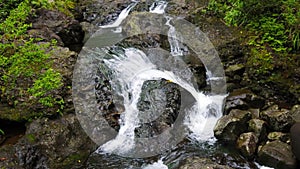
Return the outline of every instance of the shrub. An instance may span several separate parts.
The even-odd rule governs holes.
[[[27,34],[27,30],[31,27],[31,23],[27,23],[27,18],[33,14],[36,8],[48,8],[52,9],[56,8],[60,10],[69,11],[65,8],[73,7],[74,3],[70,0],[65,1],[59,0],[54,1],[42,0],[36,0],[32,1],[26,0],[23,1],[11,0],[5,5],[5,9],[0,10],[3,21],[0,24],[0,77],[0,86],[1,90],[0,95],[0,101],[9,103],[11,105],[16,106],[22,102],[27,102],[27,104],[40,104],[46,107],[51,107],[55,106],[62,110],[64,102],[62,98],[59,99],[55,98],[55,92],[63,86],[61,74],[53,69],[52,70],[53,64],[50,59],[51,53],[50,49],[55,47],[55,42],[41,42],[42,39],[30,38]],[[13,2],[20,2],[18,6],[14,8]],[[9,14],[7,14],[8,10],[11,10]],[[63,6],[66,2],[67,6]]]

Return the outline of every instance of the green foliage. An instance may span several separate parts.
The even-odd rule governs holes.
[[[43,0],[33,1],[25,0],[19,4],[17,8],[13,9],[4,21],[0,25],[0,41],[2,42],[0,45],[0,78],[1,98],[6,98],[6,102],[11,102],[15,107],[21,100],[35,104],[40,104],[47,107],[53,107],[55,104],[59,106],[59,110],[63,108],[64,103],[63,99],[55,99],[54,92],[63,86],[62,80],[62,76],[57,72],[52,69],[53,64],[50,59],[51,51],[49,51],[56,43],[49,43],[41,42],[41,39],[31,38],[27,35],[27,31],[31,26],[31,24],[26,22],[28,17],[33,14],[34,8],[40,5],[44,7],[48,7],[48,0]]]
[[[38,8],[55,9],[65,13],[69,15],[72,15],[70,11],[70,10],[74,9],[75,5],[75,4],[74,0],[51,0],[53,1],[47,0],[34,0],[30,1],[32,6],[34,6],[34,8]]]
[[[242,27],[242,29],[246,29],[248,33],[246,38],[246,42],[250,47],[250,52],[247,61],[248,72],[249,77],[253,78],[259,83],[268,84],[276,84],[280,86],[288,85],[293,86],[293,82],[285,80],[293,76],[293,73],[299,65],[299,58],[295,57],[295,53],[299,52],[300,46],[300,0],[268,0],[264,1],[256,0],[211,0],[208,6],[208,11],[212,12],[216,15],[223,18],[226,24]]]
[[[10,11],[18,6],[21,1],[22,3],[22,0],[0,0],[0,22],[1,22],[8,16]]]
[[[268,52],[266,49],[262,48],[259,49],[253,48],[252,47],[250,55],[253,56],[249,58],[247,64],[250,65],[250,72],[254,74],[260,74],[269,75],[269,74],[274,68],[274,59],[272,55],[272,53]]]
[[[299,50],[300,46],[299,36],[300,32],[300,2],[296,0],[269,0],[265,1],[253,0],[230,0],[226,1],[222,0],[211,0],[207,8],[222,17],[223,17],[225,22],[230,25],[240,26],[242,25],[254,32],[258,35],[255,39],[260,46],[263,45],[271,46],[275,51],[280,52],[286,50]],[[253,38],[250,43],[253,44]]]

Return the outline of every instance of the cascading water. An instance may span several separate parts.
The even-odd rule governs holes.
[[[135,129],[139,126],[139,111],[137,107],[142,89],[142,85],[149,80],[159,80],[164,79],[176,84],[188,92],[195,100],[194,105],[190,107],[187,111],[188,112],[184,120],[184,124],[191,130],[190,138],[199,141],[206,141],[213,138],[213,131],[212,129],[218,119],[222,114],[222,106],[224,95],[209,96],[204,94],[196,89],[191,82],[184,80],[192,77],[182,77],[188,74],[192,75],[191,72],[179,76],[170,71],[158,69],[158,67],[150,61],[148,57],[143,51],[133,48],[126,48],[123,53],[119,53],[113,56],[113,58],[104,60],[104,62],[112,72],[113,76],[118,80],[112,82],[112,87],[124,98],[123,102],[125,110],[122,114],[120,130],[116,138],[101,146],[97,151],[98,152],[125,154],[129,151],[134,148]],[[175,27],[170,24],[172,18],[166,16],[167,21],[166,21],[165,25],[169,26],[168,37],[172,56],[183,56],[183,53],[181,49],[182,44],[177,40],[179,36],[176,31]],[[159,1],[152,4],[149,11],[153,13],[163,14],[167,4],[165,1]],[[123,11],[128,14],[129,11],[135,4],[131,5]],[[123,14],[121,18],[125,19]],[[109,25],[105,27],[113,27]]]
[[[137,5],[138,1],[136,2],[134,2],[129,5],[129,6],[122,10],[118,17],[113,23],[107,25],[99,26],[102,28],[112,28],[119,27],[123,20],[126,19],[126,18],[132,9]]]
[[[159,2],[154,2],[151,6],[149,10],[149,12],[154,13],[160,14],[164,14],[165,13],[165,9],[167,6],[167,2],[165,1],[157,1]]]
[[[101,38],[94,38],[89,44],[97,44],[89,46],[85,49],[93,52],[87,52],[89,57],[96,57],[100,64],[108,71],[110,86],[117,96],[115,101],[119,101],[123,107],[116,108],[121,115],[119,122],[120,128],[114,137],[108,138],[102,146],[94,154],[101,158],[97,163],[106,164],[99,168],[127,168],[162,169],[169,168],[164,164],[178,166],[178,162],[194,155],[205,156],[207,151],[216,151],[216,149],[208,150],[212,142],[214,148],[219,145],[213,141],[213,128],[218,118],[222,116],[222,106],[225,95],[207,94],[199,91],[192,72],[183,60],[187,54],[194,52],[198,55],[196,48],[201,47],[204,37],[198,45],[192,46],[185,41],[186,36],[182,36],[182,31],[178,26],[177,18],[168,16],[165,12],[167,5],[167,1],[155,1],[148,10],[151,13],[157,14],[162,17],[160,25],[164,25],[162,30],[165,31],[163,35],[167,35],[170,48],[170,52],[164,53],[155,49],[151,50],[124,46],[105,47],[115,43],[117,38],[128,32],[126,25],[121,22],[128,23],[126,18],[137,4],[137,1],[133,1],[130,5],[121,12],[117,20],[113,24],[101,26],[100,33],[105,35]],[[163,142],[155,142],[156,136],[151,142],[147,142],[141,146],[135,141],[139,136],[136,132],[137,130],[146,129],[141,127],[145,117],[149,118],[145,122],[154,120],[161,115],[161,112],[153,110],[154,115],[145,115],[138,106],[141,101],[144,90],[144,86],[150,81],[164,81],[168,83],[176,85],[180,90],[181,100],[188,99],[190,104],[179,108],[184,112],[181,121],[186,130],[181,130],[188,136],[190,141],[187,146],[193,145],[196,150],[185,149],[186,144],[173,147],[164,147],[170,140],[162,140]],[[157,162],[146,158],[133,165],[131,160],[136,161],[142,158],[123,158],[122,155],[127,156],[135,153],[134,149],[139,146],[147,151],[154,146],[162,145],[162,150],[171,150],[169,151],[159,151],[154,158],[156,158]],[[207,79],[207,84],[212,84],[223,78],[212,69],[207,69],[206,73]],[[205,54],[211,49],[207,43],[203,43],[207,46],[199,53],[204,56],[199,57],[204,65],[213,63],[212,60],[205,58]],[[97,133],[97,126],[93,126],[91,133],[96,133],[94,137],[100,137],[103,135]],[[160,92],[161,88],[155,91],[158,97],[166,97],[165,92]],[[166,130],[167,134],[165,136],[173,135],[176,137],[177,132]],[[94,111],[93,119],[99,120],[99,116],[97,111]],[[167,126],[176,130],[177,123]],[[106,44],[98,48],[97,43],[103,43]],[[112,32],[116,28],[121,28],[121,31]],[[193,38],[188,37],[189,41],[198,43],[198,41],[189,40]],[[84,105],[82,111],[89,107]],[[145,18],[153,16],[147,14]],[[122,156],[115,156],[112,154],[117,154]],[[97,53],[93,56],[89,54]],[[215,152],[210,152],[210,156]],[[108,164],[107,161],[113,161]],[[188,48],[183,45],[190,46]]]

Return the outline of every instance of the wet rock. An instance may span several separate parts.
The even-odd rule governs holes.
[[[161,134],[164,130],[174,124],[178,114],[178,110],[180,109],[180,91],[178,86],[165,80],[161,80],[157,81],[151,80],[153,81],[147,81],[143,84],[142,89],[141,96],[138,103],[137,102],[137,107],[140,111],[139,118],[141,121],[141,126],[137,128],[135,132],[137,136],[142,137],[152,137],[155,135]]]
[[[294,105],[291,110],[291,113],[290,111],[292,118],[295,120],[293,121],[300,122],[300,105]]]
[[[254,132],[255,136],[259,139],[260,143],[261,141],[265,141],[267,136],[267,123],[265,121],[258,119],[251,119],[248,123],[249,125],[248,130],[252,132]]]
[[[235,109],[240,109],[245,110],[251,108],[260,108],[264,106],[265,102],[266,101],[262,98],[256,95],[249,90],[247,89],[237,89],[230,93],[230,95],[226,98],[225,109],[225,113],[228,113],[230,110]]]
[[[244,133],[240,135],[237,141],[237,146],[241,153],[246,157],[251,159],[252,158],[253,158],[256,151],[258,140],[258,138],[254,132],[247,132],[249,133]]]
[[[245,168],[258,169],[256,165],[251,161],[242,156],[241,154],[236,151],[236,152],[231,149],[227,151],[229,151],[230,152],[222,153],[215,153],[217,154],[213,155],[212,160],[216,162],[221,165],[228,166],[234,168]],[[229,148],[231,147],[227,147]]]
[[[44,9],[42,9],[36,12],[38,17],[34,18],[32,18],[31,22],[33,23],[32,26],[32,30],[30,30],[30,34],[35,37],[39,37],[44,39],[47,41],[51,41],[51,39],[55,39],[57,40],[59,45],[63,45],[72,49],[73,49],[74,46],[78,45],[82,45],[82,43],[84,36],[84,32],[81,27],[80,23],[73,18],[66,15],[61,12],[57,11],[52,11]]]
[[[281,169],[295,169],[296,167],[296,160],[292,152],[291,146],[278,140],[268,143],[261,148],[258,153],[258,161],[260,164],[276,168]]]
[[[85,21],[93,24],[97,26],[103,25],[111,23],[116,20],[121,11],[127,7],[131,2],[130,0],[103,0],[99,2],[100,1],[92,0],[87,1],[85,0],[82,0],[78,1],[78,9],[79,7],[83,14],[83,21]]]
[[[260,109],[248,109],[248,111],[250,111],[252,115],[253,120],[254,119],[258,119],[259,117]]]
[[[290,141],[290,135],[288,133],[276,132],[273,132],[269,133],[267,137],[268,139],[268,140],[272,141],[279,140],[285,143],[288,143],[289,145]]]
[[[22,169],[24,168],[19,165],[18,161],[15,156],[15,147],[12,145],[6,145],[2,147],[0,147],[0,168],[9,169]]]
[[[300,160],[300,134],[299,135],[300,131],[300,123],[298,122],[296,123],[292,126],[290,130],[291,138],[291,144],[293,152],[297,159]]]
[[[295,122],[292,117],[290,111],[286,109],[279,109],[278,106],[273,106],[268,109],[264,111],[261,112],[260,115],[262,119],[266,120],[266,121],[272,130],[275,131],[288,132],[290,128]]]
[[[244,70],[245,72],[245,68],[244,64],[234,64],[236,65],[231,65],[227,67],[225,71],[226,75],[233,77],[232,81],[233,80],[240,81],[242,76],[243,76]]]
[[[96,146],[89,138],[82,129],[79,123],[74,115],[70,114],[63,117],[59,119],[53,121],[45,118],[37,120],[33,122],[29,125],[25,136],[15,145],[16,153],[16,157],[19,164],[24,168],[78,168],[82,167],[83,163],[87,158],[90,153],[95,150]]]
[[[251,118],[251,114],[249,111],[245,111],[236,109],[232,109],[228,115],[225,115],[219,119],[214,129],[214,134],[217,139],[221,141],[235,143],[236,139],[240,136],[239,135],[246,131],[248,127],[247,123],[250,119]]]
[[[181,163],[179,169],[220,169],[218,168],[227,169],[231,169],[233,168],[228,166],[217,164],[219,163],[214,162],[211,160],[207,158],[193,157],[189,158],[187,158],[183,163],[182,165]]]

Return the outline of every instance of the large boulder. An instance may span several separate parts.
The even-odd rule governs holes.
[[[294,121],[299,122],[300,122],[300,105],[294,105],[291,110],[291,113],[290,111],[292,118],[293,116]]]
[[[293,152],[297,159],[300,160],[300,143],[299,145],[300,141],[300,122],[298,122],[296,123],[292,126],[290,130],[291,136],[291,144]]]
[[[222,116],[218,121],[214,129],[214,134],[217,139],[221,141],[235,143],[236,140],[240,135],[241,134],[246,131],[248,127],[247,122],[250,120],[251,116],[251,112],[242,110],[234,109],[233,110],[232,109],[228,115],[226,115]]]
[[[260,115],[262,119],[266,120],[266,121],[272,130],[275,131],[288,132],[290,128],[295,122],[291,115],[290,111],[286,109],[279,109],[278,106],[275,105],[266,110],[261,112]]]
[[[292,152],[291,146],[278,140],[276,140],[265,145],[259,150],[258,155],[258,161],[260,164],[276,168],[277,169],[295,169],[296,167],[296,160]]]
[[[92,142],[82,129],[75,115],[71,114],[56,120],[51,120],[44,118],[34,121],[29,125],[25,135],[14,147],[6,146],[2,148],[0,156],[3,160],[0,164],[0,168],[23,168],[27,169],[36,168],[79,168],[83,167],[85,161],[91,152],[95,150],[97,146],[94,142]]]
[[[77,50],[76,48],[80,47],[82,44],[84,36],[84,32],[79,22],[70,16],[58,11],[54,11],[43,9],[37,11],[37,15],[35,15],[39,17],[33,18],[32,18],[31,22],[33,23],[32,26],[31,30],[29,30],[29,34],[33,35],[32,36],[41,38],[47,41],[51,41],[51,39],[56,39],[59,45],[63,45],[72,49]]]

